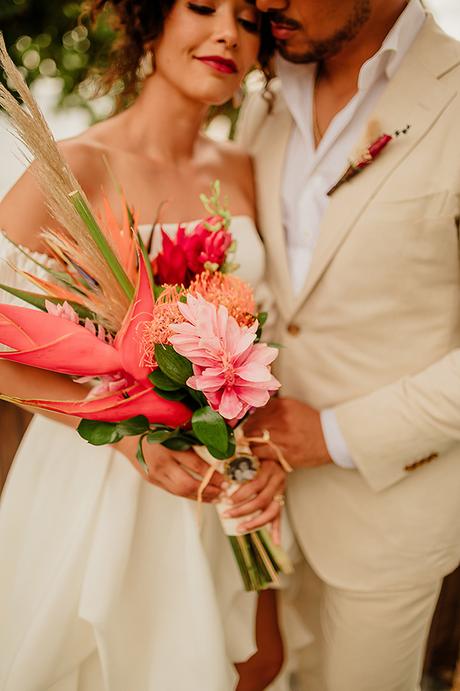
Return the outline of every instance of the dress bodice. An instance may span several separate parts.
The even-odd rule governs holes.
[[[265,257],[263,245],[253,220],[248,216],[234,216],[231,225],[231,232],[237,243],[235,260],[239,267],[236,273],[255,288],[261,285],[265,268]],[[47,273],[44,267],[52,264],[52,260],[45,254],[27,251],[28,257],[18,248],[8,241],[4,235],[0,232],[0,283],[19,289],[30,290],[36,290],[24,275],[15,271],[14,267],[23,272],[29,272],[40,278],[47,278]],[[151,244],[151,257],[155,256],[161,249],[161,227],[170,235],[174,236],[177,231],[178,224],[169,223],[155,226],[153,231],[154,235]],[[14,304],[26,304],[4,291],[0,291],[0,302]],[[144,240],[148,240],[152,229],[150,225],[141,225],[139,228]],[[191,228],[199,222],[193,221],[182,225]]]

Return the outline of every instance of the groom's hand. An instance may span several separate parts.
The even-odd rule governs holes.
[[[244,426],[246,436],[261,436],[264,430],[269,431],[271,441],[280,449],[287,462],[295,469],[319,466],[325,464],[332,463],[324,438],[319,412],[307,404],[294,399],[278,397],[271,400],[268,405],[256,411],[249,418]],[[277,459],[276,451],[268,445],[258,445],[252,444],[251,446],[255,455],[262,459]]]

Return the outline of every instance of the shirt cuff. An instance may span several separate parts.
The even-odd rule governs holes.
[[[339,426],[335,413],[332,409],[321,410],[320,416],[323,434],[330,457],[337,466],[348,469],[355,469],[356,466],[351,456],[346,443]]]

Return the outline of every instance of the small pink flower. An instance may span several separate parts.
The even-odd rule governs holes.
[[[218,307],[207,302],[202,298],[189,295],[186,303],[179,303],[179,308],[186,321],[172,326],[171,330],[176,334],[169,339],[175,351],[192,361],[194,374],[187,382],[190,387],[203,392],[212,408],[217,411],[227,420],[236,421],[244,417],[250,409],[263,406],[269,401],[270,395],[280,387],[279,383],[271,374],[269,366],[277,356],[277,350],[266,345],[254,343],[258,326],[257,320],[250,326],[240,326],[223,305]]]
[[[216,232],[208,232],[208,236],[204,239],[204,246],[200,256],[203,266],[207,264],[217,265],[217,268],[221,267],[225,262],[227,252],[233,240],[231,234],[225,230],[220,230]]]
[[[56,304],[48,300],[45,300],[45,305],[47,313],[60,318],[65,319],[75,324],[79,324],[79,317],[75,310],[71,307],[67,301],[61,304]]]

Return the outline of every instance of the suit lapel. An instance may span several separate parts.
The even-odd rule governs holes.
[[[333,196],[322,223],[318,242],[308,276],[302,290],[295,301],[294,312],[298,309],[311,293],[355,224],[391,174],[420,142],[457,92],[442,83],[433,72],[433,65],[428,66],[422,61],[426,50],[431,57],[440,47],[449,48],[450,66],[453,58],[460,62],[460,50],[452,51],[453,41],[440,32],[432,19],[428,18],[425,26],[395,77],[390,82],[379,102],[372,118],[379,122],[383,132],[391,133],[407,124],[412,125],[409,133],[392,141],[381,154],[363,173],[341,187]],[[445,72],[447,63],[441,60]],[[433,39],[438,38],[438,47]]]
[[[286,310],[289,305],[292,309],[293,298],[282,217],[281,198],[283,165],[288,141],[292,125],[292,119],[281,97],[278,93],[275,109],[267,117],[271,119],[270,126],[261,128],[257,137],[251,148],[253,153],[256,167],[255,175],[258,192],[258,197],[261,201],[258,211],[260,226],[263,230],[270,270],[273,275],[272,283],[274,286],[275,296],[281,308]]]

